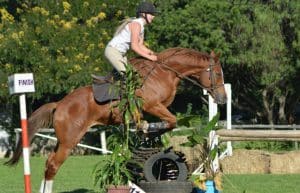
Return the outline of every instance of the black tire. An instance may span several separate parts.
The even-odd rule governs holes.
[[[172,151],[167,151],[169,152],[160,152],[151,156],[145,163],[143,168],[145,179],[149,182],[154,182],[166,180],[179,181],[186,181],[188,174],[188,170],[183,158]]]
[[[146,161],[153,155],[161,151],[160,150],[159,148],[146,148],[140,147],[138,148],[133,150],[132,158],[127,165],[127,167],[131,173],[133,177],[133,182],[137,182],[143,179],[144,179],[143,167]]]
[[[171,181],[160,181],[158,182],[140,182],[139,185],[145,192],[150,193],[191,193],[192,191],[192,186],[191,182],[187,182]]]

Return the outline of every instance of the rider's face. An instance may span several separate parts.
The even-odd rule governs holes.
[[[146,14],[145,13],[144,18],[145,16],[150,24],[153,20],[155,16],[149,13]]]
[[[147,14],[148,20],[150,24],[153,20],[155,16],[151,14]]]

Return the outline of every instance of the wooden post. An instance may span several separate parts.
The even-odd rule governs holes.
[[[240,130],[234,129],[230,130],[224,129],[222,129],[217,131],[217,135],[219,135],[220,139],[220,141],[267,141],[300,141],[300,131],[296,130]]]
[[[298,149],[298,141],[295,141],[294,143],[294,147],[297,151]],[[295,124],[293,124],[293,130],[297,131],[295,130],[297,130],[295,126]]]

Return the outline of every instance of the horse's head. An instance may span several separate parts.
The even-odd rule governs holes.
[[[166,70],[165,72],[169,72],[177,77],[178,81],[183,78],[188,79],[188,76],[193,78],[197,80],[199,86],[207,90],[218,104],[223,104],[227,102],[227,98],[224,86],[224,81],[222,68],[219,59],[219,55],[217,55],[212,51],[210,55],[205,53],[202,53],[192,49],[184,48],[170,48],[163,51],[158,55],[159,60],[156,64]],[[151,71],[156,68],[150,67]],[[146,66],[143,64],[143,68]],[[163,76],[167,76],[164,73]],[[189,80],[193,82],[190,78]],[[174,82],[177,83],[177,81]]]
[[[192,76],[197,79],[200,84],[209,92],[214,99],[217,104],[225,104],[227,100],[227,98],[224,85],[224,80],[223,73],[220,61],[219,60],[219,54],[216,55],[212,50],[211,55],[210,53],[209,63],[206,69],[198,74]]]

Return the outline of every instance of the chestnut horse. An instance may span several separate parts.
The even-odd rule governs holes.
[[[143,99],[143,111],[153,115],[165,122],[166,129],[173,129],[176,125],[176,117],[166,108],[171,104],[174,99],[179,81],[186,78],[192,81],[199,86],[208,90],[217,103],[222,104],[226,102],[226,96],[222,69],[218,56],[213,53],[209,54],[199,52],[191,49],[181,48],[173,48],[162,51],[158,55],[158,62],[154,62],[140,58],[134,58],[129,61],[140,74],[143,78],[143,83],[142,87],[136,90],[136,95]],[[94,98],[91,86],[87,86],[76,89],[59,101],[45,104],[36,110],[28,119],[28,133],[29,139],[31,142],[35,134],[41,128],[47,128],[53,125],[58,141],[54,152],[50,154],[46,162],[44,178],[41,188],[41,192],[52,192],[52,187],[53,179],[60,167],[66,159],[71,151],[81,139],[90,127],[97,125],[109,125],[122,123],[122,117],[117,108],[112,108],[112,103],[117,103],[118,101],[109,102],[102,104],[97,103]],[[6,163],[12,165],[17,163],[22,153],[21,140],[20,140],[14,153],[12,158]]]

